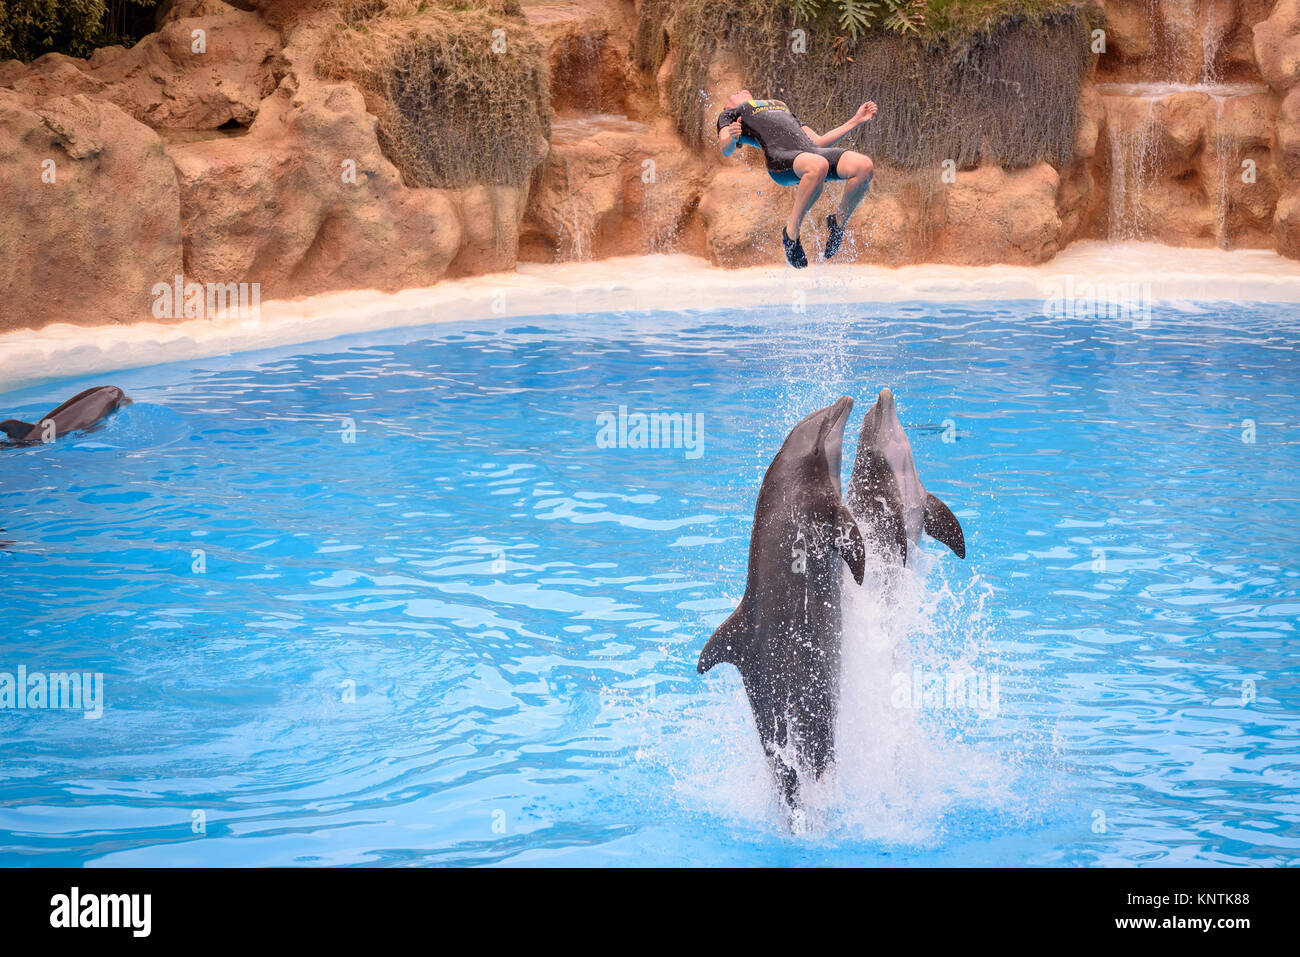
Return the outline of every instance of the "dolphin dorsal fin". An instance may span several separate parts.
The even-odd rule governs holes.
[[[698,673],[704,673],[720,662],[728,662],[739,667],[743,658],[743,652],[752,634],[752,630],[743,598],[741,603],[733,613],[717,628],[702,650],[697,666]]]
[[[932,494],[927,494],[924,513],[924,526],[926,533],[947,546],[960,558],[965,559],[965,547],[963,530],[958,520],[945,503]]]

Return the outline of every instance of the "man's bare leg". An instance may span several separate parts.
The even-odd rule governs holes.
[[[837,212],[827,217],[828,234],[823,254],[826,259],[832,258],[840,250],[848,220],[869,188],[875,168],[869,157],[852,151],[847,151],[841,155],[836,167],[837,175],[845,181],[845,188]]]
[[[874,165],[871,159],[863,154],[847,150],[841,157],[837,165],[837,174],[846,182],[839,207],[836,214],[836,223],[841,228],[846,226],[850,217],[860,203],[870,186],[874,173]]]
[[[793,169],[800,177],[791,213],[786,224],[786,234],[792,240],[797,240],[803,219],[821,194],[829,169],[829,163],[822,157],[812,153],[800,153],[794,160]]]

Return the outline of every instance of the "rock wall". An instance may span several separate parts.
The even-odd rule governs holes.
[[[1287,249],[1273,221],[1285,180],[1277,158],[1280,96],[1265,83],[1267,53],[1256,40],[1267,17],[1278,17],[1268,0],[1103,0],[1107,15],[1106,52],[1099,58],[1095,87],[1102,97],[1104,115],[1096,164],[1098,179],[1106,184],[1108,202],[1083,234],[1097,238],[1153,240],[1176,245]]]
[[[1089,165],[1096,149],[1100,104],[1089,94],[1081,103],[1074,158],[1058,170],[1046,161],[1018,170],[984,164],[967,170],[940,165],[916,170],[895,169],[877,160],[874,184],[850,223],[843,259],[897,266],[925,262],[979,265],[992,263],[1031,264],[1049,260],[1091,221],[1095,187]],[[783,262],[781,231],[790,207],[790,190],[773,184],[757,150],[741,149],[724,161],[715,150],[707,151],[712,171],[701,197],[700,212],[709,258],[716,264],[729,267]],[[706,89],[701,93],[698,122],[710,128],[728,94],[755,84],[745,76],[739,58],[724,49],[708,67]],[[824,217],[835,209],[842,186],[831,182],[805,223],[805,246],[820,248],[824,241]],[[658,78],[662,109],[667,110],[671,75],[677,67],[672,22],[668,23],[669,51]],[[838,145],[854,148],[853,133]]]
[[[59,321],[99,322],[149,318],[151,285],[181,272],[183,259],[179,192],[175,171],[159,135],[114,104],[82,94],[36,97],[5,88],[0,90],[0,212],[0,290],[4,290],[0,330],[40,326]]]
[[[1278,0],[1271,15],[1254,26],[1254,47],[1260,74],[1281,101],[1277,115],[1273,148],[1273,171],[1281,190],[1273,218],[1273,229],[1278,250],[1289,257],[1300,258],[1300,188],[1297,184],[1297,176],[1300,172],[1300,0]]]
[[[1106,14],[1107,50],[1099,62],[1098,78],[1103,82],[1165,81],[1184,84],[1259,81],[1254,45],[1254,26],[1269,16],[1275,0],[1098,0]]]
[[[1286,104],[1281,98],[1294,88],[1295,0],[1099,0],[1107,19],[1095,66],[1080,96],[1075,151],[1069,162],[1014,169],[896,170],[878,162],[876,181],[851,225],[851,253],[857,260],[896,265],[925,262],[1026,264],[1046,261],[1077,239],[1146,240],[1176,245],[1274,249],[1297,258],[1294,221],[1300,204],[1284,187],[1294,179],[1300,94]],[[781,261],[780,233],[790,200],[764,176],[760,158],[743,150],[725,164],[715,164],[700,205],[709,256],[719,265],[734,266]],[[738,60],[723,53],[709,66],[707,87],[700,99],[700,123],[715,116],[725,95],[747,84]],[[830,186],[814,212],[818,222],[832,207],[838,188]],[[672,43],[658,83],[663,91],[674,68]]]
[[[458,189],[409,188],[378,145],[375,119],[355,85],[321,80],[314,65],[324,32],[332,25],[328,3],[305,0],[246,0],[247,11],[216,0],[177,0],[160,11],[159,30],[130,49],[106,48],[83,60],[51,54],[29,64],[0,63],[0,158],[7,175],[0,180],[0,267],[7,307],[0,315],[0,331],[63,322],[87,324],[187,318],[178,307],[160,314],[152,289],[177,277],[198,284],[260,283],[262,298],[298,296],[351,288],[399,289],[431,284],[440,278],[512,268],[528,190],[487,185]]]
[[[636,26],[636,6],[629,0],[561,0],[527,5],[524,10],[530,24],[548,45],[554,118],[549,152],[534,179],[520,241],[520,258],[536,261],[577,260],[670,251],[704,252],[696,213],[708,163],[688,150],[661,109],[651,81],[634,68],[631,44]]]
[[[332,0],[175,0],[161,8],[157,31],[131,49],[107,48],[84,60],[55,55],[0,67],[0,277],[5,295],[0,331],[63,322],[92,324],[160,319],[151,290],[160,282],[259,283],[265,299],[361,287],[393,290],[540,261],[671,251],[697,252],[723,267],[781,263],[780,231],[791,193],[771,182],[756,151],[690,150],[671,118],[668,96],[678,54],[669,21],[667,54],[656,76],[638,68],[632,47],[639,19],[635,0],[538,0],[526,2],[511,26],[541,40],[548,52],[553,119],[550,138],[527,185],[446,189],[410,186],[384,153],[361,91],[351,83],[322,79],[316,61],[331,20]],[[852,223],[843,260],[882,263],[1039,263],[1079,238],[1141,238],[1176,244],[1272,248],[1300,257],[1300,0],[1105,0],[1106,42],[1079,101],[1075,149],[1069,160],[1021,168],[893,169],[880,162],[872,190]],[[724,50],[708,66],[698,120],[710,127],[724,96],[747,84],[736,58]],[[814,248],[839,189],[832,184],[805,224],[805,244]]]

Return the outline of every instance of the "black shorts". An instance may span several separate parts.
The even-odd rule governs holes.
[[[829,164],[827,179],[839,179],[837,168],[838,161],[847,150],[843,148],[814,148],[807,149],[773,151],[765,153],[767,169],[774,182],[784,186],[796,185],[800,178],[793,168],[795,158],[801,153],[811,153],[825,158]]]

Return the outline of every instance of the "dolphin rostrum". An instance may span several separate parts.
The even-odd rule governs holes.
[[[843,430],[853,404],[848,396],[833,404],[806,417],[794,427],[766,472],[759,490],[750,544],[747,583],[739,606],[706,643],[697,666],[702,674],[720,662],[731,662],[740,672],[762,744],[793,823],[799,815],[799,780],[819,777],[834,760],[834,729],[838,704],[841,620],[841,561],[847,564],[859,585],[864,580],[865,549],[858,527],[841,499],[841,463]]]

